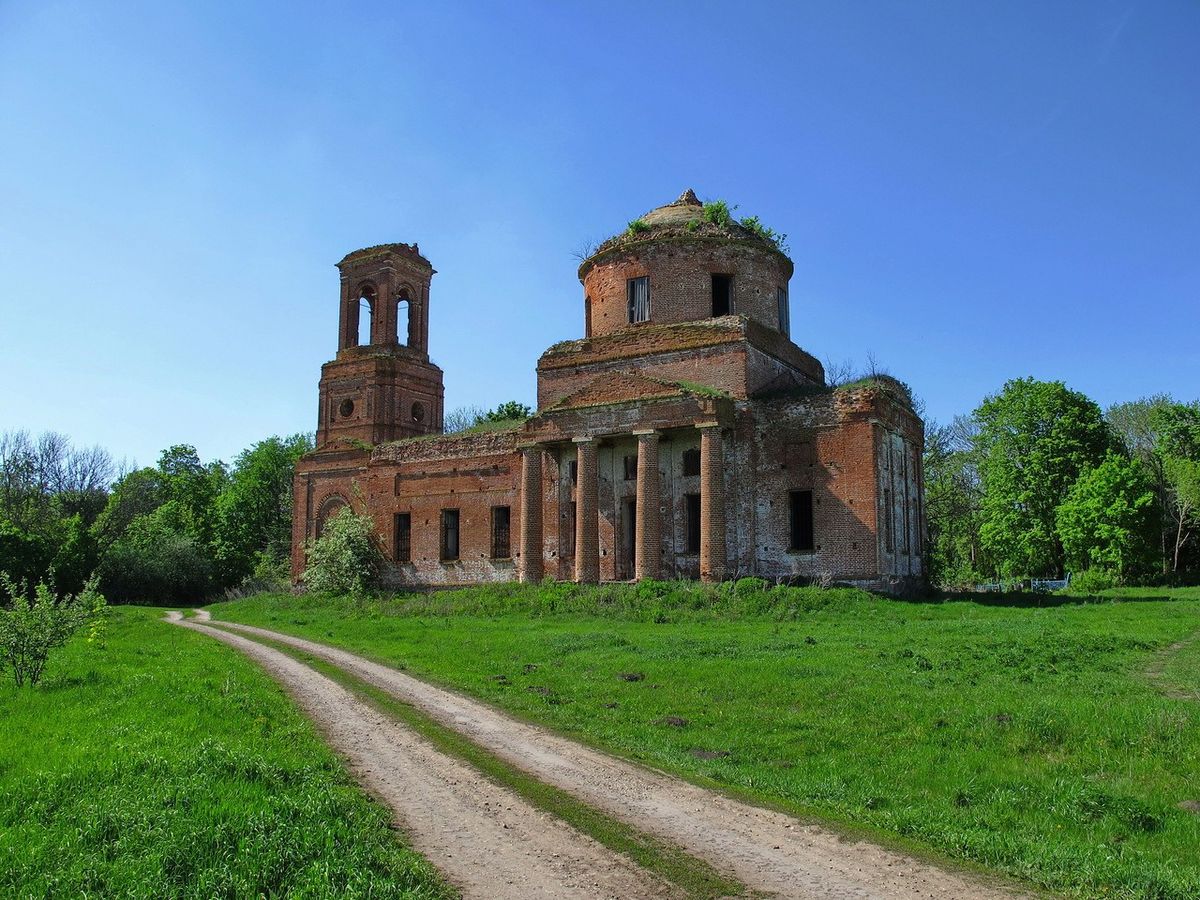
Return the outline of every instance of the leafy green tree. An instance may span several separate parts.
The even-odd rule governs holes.
[[[98,517],[92,528],[98,549],[103,553],[126,532],[132,522],[139,517],[151,513],[167,499],[166,486],[161,472],[153,466],[130,471],[114,485],[104,509]]]
[[[364,596],[376,583],[382,563],[382,557],[374,531],[374,523],[370,516],[357,514],[349,507],[344,507],[326,523],[323,533],[307,550],[307,567],[301,578],[308,588],[319,593],[345,594],[357,598]]]
[[[55,547],[46,535],[22,528],[11,522],[0,520],[0,572],[16,583],[32,585],[46,577],[55,554]]]
[[[1057,526],[1067,562],[1075,571],[1098,568],[1113,574],[1120,582],[1146,571],[1155,555],[1155,543],[1161,519],[1156,505],[1152,481],[1141,462],[1116,453],[1110,453],[1101,464],[1081,474],[1056,513]]]
[[[532,414],[532,409],[527,405],[514,401],[508,401],[499,405],[493,410],[485,414],[484,420],[490,422],[498,422],[529,418]]]
[[[150,513],[136,517],[126,531],[105,553],[98,568],[101,586],[106,596],[121,602],[167,604],[197,602],[210,595],[214,586],[213,572],[214,566],[210,551],[191,531],[192,512],[179,501],[169,500]]]
[[[983,564],[979,528],[980,485],[973,451],[974,424],[970,419],[959,416],[951,426],[941,426],[931,422],[926,426],[924,460],[925,503],[929,534],[929,552],[930,578],[934,583],[946,586],[959,586],[972,584],[980,580]]]
[[[1167,488],[1166,509],[1172,532],[1172,571],[1181,572],[1183,553],[1200,524],[1200,493],[1196,487],[1200,482],[1200,401],[1189,404],[1171,404],[1156,410],[1153,420],[1156,431],[1156,454],[1161,460]]]
[[[1006,576],[1063,572],[1064,550],[1057,533],[1056,511],[1080,475],[1102,462],[1113,441],[1098,405],[1082,394],[1068,389],[1062,382],[1045,382],[1027,378],[1009,381],[1000,393],[987,398],[974,414],[980,428],[975,443],[982,494],[980,537],[984,548],[1001,574]]]
[[[274,436],[253,445],[238,456],[225,487],[217,499],[216,548],[220,582],[225,585],[237,584],[255,572],[278,571],[290,556],[293,500],[293,482],[296,462],[305,453],[313,449],[312,438],[304,433],[284,438]]]
[[[1142,463],[1152,480],[1160,522],[1158,541],[1161,571],[1165,574],[1172,570],[1172,548],[1176,530],[1170,513],[1171,491],[1164,466],[1164,459],[1158,448],[1158,424],[1161,413],[1175,404],[1167,394],[1157,394],[1151,396],[1110,406],[1105,413],[1105,417],[1116,437],[1124,447],[1128,455]]]
[[[187,530],[203,544],[210,544],[214,537],[216,521],[215,500],[228,482],[228,471],[224,463],[217,461],[208,465],[202,464],[195,449],[190,445],[175,445],[162,452],[158,466],[162,477],[165,500],[176,502],[185,513]]]

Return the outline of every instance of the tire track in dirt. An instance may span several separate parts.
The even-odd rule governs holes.
[[[1151,662],[1144,671],[1145,675],[1156,689],[1165,696],[1172,699],[1195,701],[1200,701],[1200,693],[1184,690],[1165,681],[1165,673],[1166,667],[1174,656],[1200,640],[1200,630],[1191,635],[1158,651]]]
[[[489,780],[465,764],[438,751],[423,738],[369,706],[334,681],[281,652],[241,636],[207,625],[209,614],[200,610],[192,620],[177,612],[168,613],[168,620],[226,643],[261,665],[291,696],[348,764],[353,777],[392,810],[413,844],[466,898],[665,898],[682,896],[674,887]]]
[[[988,900],[1028,895],[859,840],[851,841],[819,826],[805,824],[784,814],[743,803],[675,777],[639,766],[571,741],[548,730],[512,718],[491,707],[337,648],[257,627],[222,621],[213,624],[288,645],[317,657],[412,706],[510,764],[622,822],[649,833],[729,873],[751,889],[776,896],[803,898],[878,898]]]

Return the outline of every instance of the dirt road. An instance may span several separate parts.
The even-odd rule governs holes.
[[[221,627],[266,638],[300,649],[332,664],[419,709],[514,766],[577,797],[594,808],[679,847],[730,874],[754,890],[780,896],[804,898],[1013,898],[1016,892],[862,841],[847,841],[831,831],[700,788],[686,781],[615,758],[504,714],[491,707],[342,650],[273,631],[222,621]]]
[[[171,613],[170,620],[223,641],[259,663],[286,690],[323,733],[331,746],[347,761],[354,777],[393,810],[414,846],[469,898],[596,898],[675,897],[680,892],[633,863],[494,784],[469,767],[436,750],[422,738],[363,703],[329,678],[276,650],[234,634],[204,625],[206,613],[187,621],[178,613]]]

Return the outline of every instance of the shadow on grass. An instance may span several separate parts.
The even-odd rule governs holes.
[[[1074,605],[1140,602],[1158,602],[1189,599],[1184,597],[1172,596],[1168,591],[1146,588],[1145,593],[1112,595],[1074,595],[1037,592],[942,592],[926,597],[896,598],[904,602],[919,604],[942,604],[952,602],[968,602],[984,606],[1020,608],[1051,608]]]

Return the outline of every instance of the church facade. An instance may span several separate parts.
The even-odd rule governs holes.
[[[769,231],[705,208],[691,192],[644,215],[596,250],[578,269],[583,291],[584,337],[551,346],[537,362],[537,410],[531,418],[490,429],[443,435],[443,374],[428,356],[430,285],[435,271],[416,245],[390,244],[352,252],[342,260],[338,352],[320,374],[317,447],[296,466],[292,574],[303,572],[305,546],[318,537],[329,518],[347,505],[372,517],[387,561],[384,582],[395,588],[551,578],[589,583],[654,578],[725,579],[745,576],[844,583],[896,593],[916,589],[924,580],[923,426],[902,383],[884,376],[832,389],[819,362],[792,341],[788,289],[794,266]],[[366,307],[371,313],[369,343],[359,343],[359,314]]]

